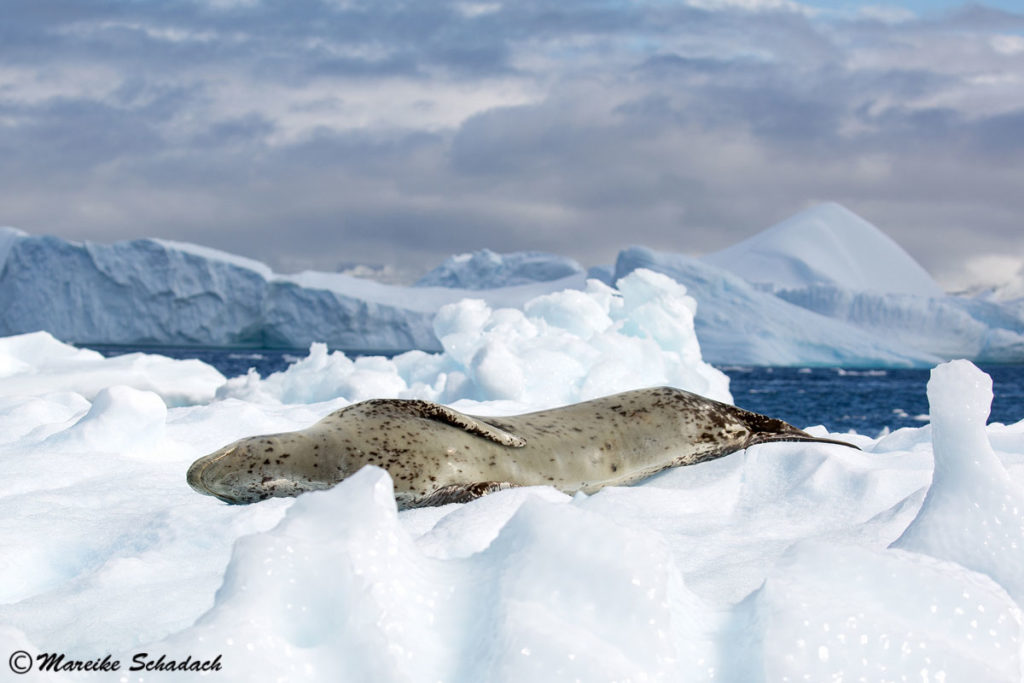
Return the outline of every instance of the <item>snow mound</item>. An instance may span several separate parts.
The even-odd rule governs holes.
[[[246,505],[227,505],[189,489],[184,474],[191,461],[244,435],[301,429],[345,402],[265,403],[236,398],[169,408],[153,393],[121,386],[124,373],[93,355],[38,338],[11,340],[4,354],[8,376],[53,377],[0,398],[0,648],[5,653],[63,653],[68,660],[94,661],[108,655],[122,664],[116,675],[70,674],[70,680],[193,681],[194,672],[127,672],[137,654],[221,664],[211,681],[602,680],[768,681],[783,680],[970,680],[1020,683],[1022,649],[1019,488],[1024,481],[1024,423],[984,427],[989,394],[983,376],[963,363],[940,367],[929,389],[935,424],[874,439],[848,434],[864,451],[817,443],[766,443],[714,461],[667,470],[636,485],[570,497],[549,487],[514,487],[468,503],[398,512],[387,473],[367,467],[331,490]],[[459,362],[470,362],[494,340],[469,338],[475,329],[502,339],[509,354],[489,372],[501,373],[508,357],[530,370],[530,349],[547,351],[541,335],[594,345],[609,335],[627,350],[634,339],[655,366],[664,363],[662,343],[687,347],[692,300],[667,278],[639,271],[620,282],[620,293],[601,287],[535,300],[523,313],[463,302],[447,311],[441,328]],[[438,356],[419,352],[394,363],[399,377],[440,377]],[[372,394],[387,366],[378,358],[346,374],[354,394]],[[313,385],[340,357],[320,349],[293,378]],[[75,386],[99,364],[112,371],[89,398],[53,386]],[[182,365],[161,381],[190,382],[206,376],[202,366]],[[540,409],[550,397],[527,391],[516,409]],[[512,402],[490,398],[475,404],[482,414],[503,412]],[[609,391],[626,389],[636,367],[632,358]],[[25,680],[64,680],[35,670]]]
[[[724,250],[702,257],[702,261],[734,273],[750,282],[769,289],[829,285],[856,292],[866,291],[934,297],[943,295],[942,289],[920,265],[893,240],[876,227],[839,204],[825,203],[814,206]]]
[[[986,577],[954,564],[911,553],[803,540],[785,553],[752,600],[753,616],[749,623],[758,641],[755,658],[735,680],[756,680],[762,665],[764,680],[865,680],[870,681],[901,680],[897,672],[913,672],[915,681],[1014,681],[1021,674],[1024,632],[1020,609],[1002,588]]]
[[[992,400],[992,379],[968,361],[955,361],[934,368],[928,387],[935,466],[931,485],[918,515],[894,546],[950,560],[989,576],[1006,589],[1020,605],[1024,605],[1024,562],[1005,563],[1003,559],[1009,555],[1020,556],[1024,547],[1024,489],[1013,481],[989,442],[985,426]]]
[[[414,284],[418,287],[431,286],[457,288],[471,290],[482,290],[557,280],[583,273],[582,267],[575,261],[566,257],[539,252],[519,252],[500,254],[487,249],[451,256],[443,263],[429,272]]]

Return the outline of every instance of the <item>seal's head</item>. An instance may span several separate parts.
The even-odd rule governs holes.
[[[273,497],[295,496],[306,491],[326,488],[330,485],[301,474],[301,470],[288,461],[294,457],[290,451],[295,450],[297,433],[245,438],[196,460],[187,471],[187,480],[190,486],[199,493],[214,496],[226,502],[234,504],[255,502]]]

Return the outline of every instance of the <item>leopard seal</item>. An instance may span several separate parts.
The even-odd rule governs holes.
[[[246,503],[332,487],[366,465],[379,465],[391,474],[398,506],[406,508],[468,501],[490,492],[513,486],[549,485],[568,493],[592,493],[606,486],[631,484],[666,469],[714,459],[757,444],[784,441],[801,441],[856,446],[840,441],[817,438],[785,422],[671,387],[659,387],[629,391],[567,406],[519,415],[496,417],[469,416],[445,406],[422,400],[372,399],[337,410],[305,430],[244,438],[196,460],[187,471],[187,481],[195,490],[230,503]]]

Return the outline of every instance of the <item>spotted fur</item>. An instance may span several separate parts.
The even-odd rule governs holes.
[[[711,460],[756,444],[777,441],[811,441],[849,445],[812,436],[784,422],[674,388],[664,387],[631,391],[558,408],[508,417],[469,416],[439,404],[418,400],[374,399],[343,408],[302,431],[245,438],[194,462],[188,471],[187,482],[196,490],[231,503],[245,503],[332,487],[367,464],[386,468],[394,481],[396,500],[404,507],[466,501],[508,486],[550,485],[568,493],[596,491],[606,486],[631,484],[668,468]]]

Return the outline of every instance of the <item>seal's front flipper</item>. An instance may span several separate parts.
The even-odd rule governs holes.
[[[484,421],[484,419],[464,414],[445,406],[427,401],[417,400],[402,401],[404,407],[418,416],[452,425],[465,431],[508,447],[519,448],[526,446],[526,440],[517,435]]]
[[[438,506],[453,503],[466,503],[493,492],[513,488],[514,484],[507,482],[479,482],[475,483],[447,485],[436,490],[424,498],[409,505],[409,507],[425,507]]]

